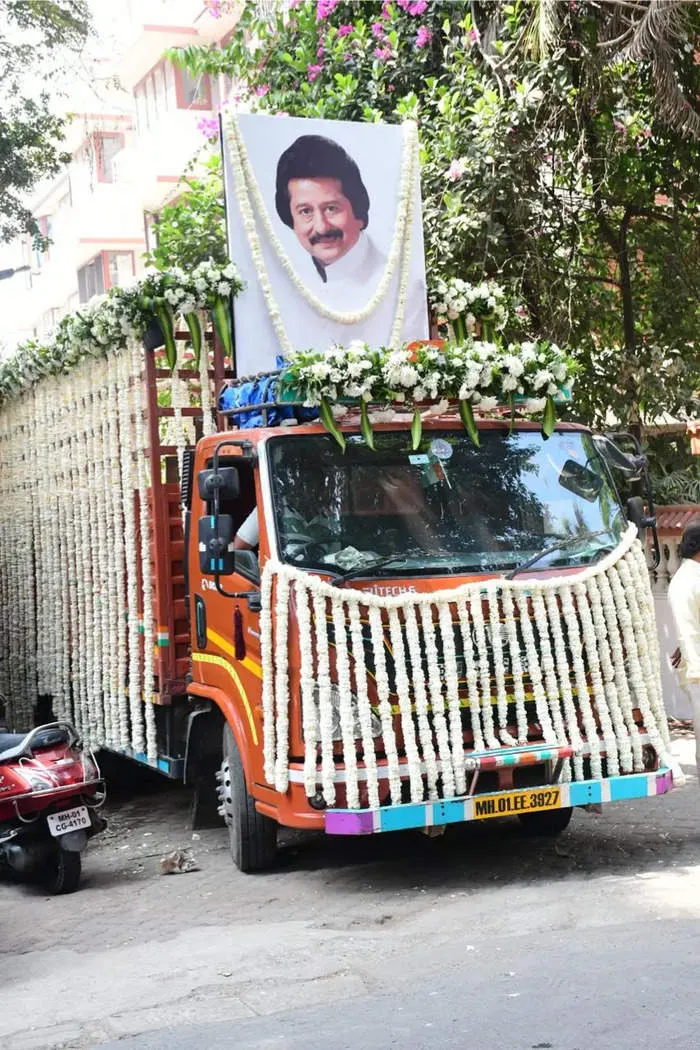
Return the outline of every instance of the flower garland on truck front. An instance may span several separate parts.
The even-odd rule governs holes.
[[[533,703],[545,744],[574,746],[575,756],[566,777],[598,779],[645,768],[633,708],[640,710],[648,739],[664,763],[671,764],[658,667],[649,633],[654,629],[648,577],[635,527],[631,524],[616,549],[592,566],[572,576],[518,580],[491,579],[432,594],[384,597],[365,591],[338,588],[314,574],[271,560],[263,572],[261,625],[265,777],[281,793],[289,786],[289,680],[287,674],[291,607],[299,610],[300,684],[305,751],[304,782],[308,797],[320,791],[329,806],[336,802],[337,718],[342,730],[347,808],[361,807],[356,749],[361,741],[368,802],[375,807],[380,796],[371,720],[378,714],[391,802],[402,802],[402,778],[406,778],[411,801],[465,794],[465,760],[461,708],[467,702],[477,750],[527,743],[526,700]],[[454,630],[457,623],[465,644],[466,701],[460,699]],[[367,686],[366,661],[371,652],[377,697],[371,700]],[[329,623],[341,662],[333,675],[329,658]],[[505,667],[512,667],[514,699],[504,696]],[[484,610],[488,610],[491,639],[503,638],[487,649]],[[386,665],[387,643],[394,657],[393,683]],[[511,734],[509,708],[514,702],[517,739]],[[528,668],[522,666],[519,620]],[[358,627],[362,621],[370,623],[369,640]],[[526,699],[523,680],[530,678],[532,691]],[[494,713],[492,698],[494,681],[498,700]],[[399,738],[403,741],[404,763],[399,759]],[[625,660],[629,669],[629,689],[624,674]],[[476,638],[476,661],[472,649],[472,631]]]

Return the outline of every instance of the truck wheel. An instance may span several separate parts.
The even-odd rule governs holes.
[[[231,730],[227,723],[223,732],[223,759],[220,776],[219,792],[222,805],[220,810],[228,827],[232,860],[242,873],[251,873],[265,870],[273,865],[277,852],[277,823],[256,811],[254,799],[247,793],[242,762]]]
[[[68,851],[57,847],[52,853],[41,873],[41,883],[46,890],[54,895],[71,893],[78,889],[81,877],[81,856],[79,852]]]
[[[555,836],[563,832],[568,826],[571,820],[573,812],[573,807],[564,807],[553,810],[518,814],[518,818],[528,834],[535,836]]]

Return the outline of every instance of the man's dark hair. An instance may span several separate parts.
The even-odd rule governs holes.
[[[289,228],[294,227],[290,207],[289,180],[295,179],[333,178],[340,181],[344,196],[350,201],[355,218],[363,221],[363,229],[368,225],[370,200],[356,163],[337,142],[318,135],[305,135],[300,137],[281,155],[277,166],[275,203],[279,217]]]
[[[687,525],[683,532],[679,548],[679,553],[682,558],[690,558],[700,552],[700,519],[694,519],[691,523]]]

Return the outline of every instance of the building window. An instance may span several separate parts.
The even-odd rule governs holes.
[[[78,279],[79,299],[80,303],[84,303],[90,300],[95,295],[103,294],[105,289],[102,254],[100,252],[94,259],[78,270]]]
[[[126,283],[133,277],[135,272],[134,263],[134,253],[131,251],[112,251],[104,253],[106,257],[107,280],[106,287],[111,288]]]
[[[165,113],[179,107],[189,108],[180,101],[182,93],[180,72],[175,70],[169,61],[163,59],[134,87],[134,93],[139,131],[142,135],[152,128]],[[194,104],[192,108],[205,108],[205,106]]]
[[[175,69],[175,77],[177,106],[181,109],[212,109],[211,83],[208,74],[193,79],[185,70]]]
[[[35,270],[40,270],[44,264],[49,258],[49,252],[50,244],[46,244],[45,248],[42,249],[32,246],[32,263]],[[42,216],[37,218],[37,222],[41,236],[50,242],[52,234],[52,220],[51,216]]]
[[[97,160],[97,175],[98,181],[111,183],[115,181],[114,159],[124,145],[124,136],[118,133],[97,133],[94,138],[95,149]]]

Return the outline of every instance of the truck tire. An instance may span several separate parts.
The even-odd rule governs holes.
[[[42,886],[50,893],[55,895],[71,893],[78,889],[81,877],[81,853],[69,851],[56,847],[52,852],[41,872],[40,879]]]
[[[247,792],[243,767],[239,752],[230,727],[226,723],[223,733],[223,760],[221,769],[219,793],[222,805],[220,810],[228,827],[231,853],[234,863],[243,874],[267,870],[273,865],[277,854],[277,823],[256,811],[254,799]]]
[[[518,818],[528,834],[534,836],[556,836],[565,831],[571,820],[573,812],[573,807],[562,807],[562,808],[537,812],[518,814]]]

